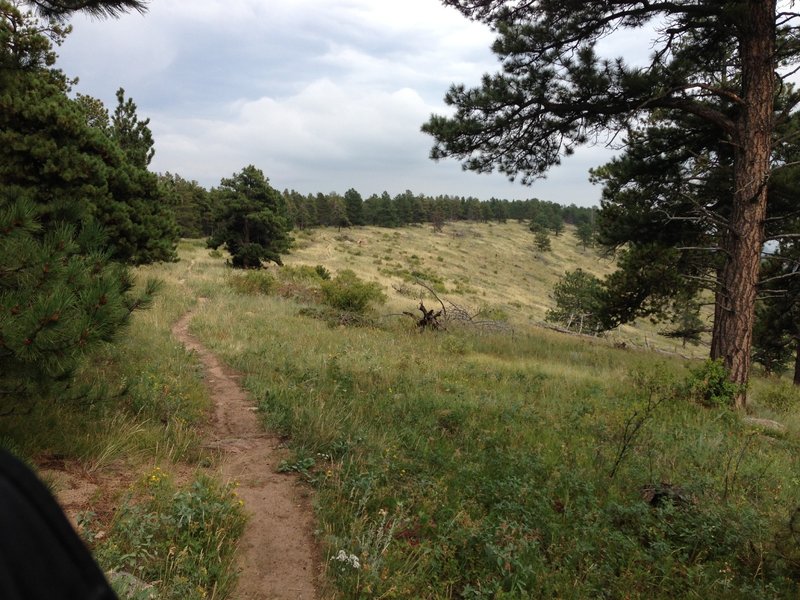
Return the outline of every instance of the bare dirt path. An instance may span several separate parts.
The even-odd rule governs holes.
[[[254,405],[237,382],[237,375],[227,368],[188,331],[192,312],[183,316],[173,327],[173,335],[189,349],[197,353],[206,371],[206,380],[214,403],[213,438],[208,444],[222,451],[221,471],[224,481],[238,481],[238,493],[250,518],[240,542],[238,564],[240,573],[237,588],[233,595],[234,600],[313,600],[317,598],[318,572],[312,532],[313,522],[308,494],[298,485],[295,478],[276,473],[276,466],[283,457],[278,439],[266,433],[254,413]]]

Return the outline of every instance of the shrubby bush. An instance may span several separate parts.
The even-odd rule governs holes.
[[[323,302],[330,307],[347,312],[362,314],[368,309],[371,304],[382,304],[386,301],[386,297],[380,285],[374,282],[366,282],[362,280],[351,270],[344,270],[331,280],[322,282]]]
[[[709,407],[728,407],[733,406],[735,398],[739,390],[739,386],[730,380],[727,370],[721,360],[707,360],[701,367],[692,370],[686,381],[685,391],[688,397],[702,405]]]
[[[274,292],[276,287],[276,279],[269,273],[262,271],[251,271],[230,277],[229,284],[234,290],[240,293],[258,295],[268,295]]]
[[[330,273],[323,265],[318,265],[314,267],[307,265],[297,265],[295,266],[285,266],[281,268],[280,273],[281,280],[287,282],[317,282],[330,279]]]

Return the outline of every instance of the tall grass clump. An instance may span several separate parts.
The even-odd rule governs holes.
[[[249,270],[242,273],[237,273],[229,278],[229,284],[237,293],[260,294],[267,295],[273,293],[276,287],[276,278],[267,272],[256,270]]]
[[[800,388],[791,382],[778,380],[774,382],[764,390],[759,396],[757,400],[758,404],[778,414],[785,414],[797,410],[800,405]]]

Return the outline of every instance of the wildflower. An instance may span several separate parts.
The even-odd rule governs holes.
[[[359,558],[356,555],[348,553],[344,550],[340,550],[336,556],[331,558],[331,560],[335,560],[338,562],[346,564],[350,566],[355,569],[360,569],[361,566]]]

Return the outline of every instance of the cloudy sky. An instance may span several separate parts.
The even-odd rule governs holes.
[[[116,89],[121,86],[138,105],[140,117],[149,117],[156,142],[153,170],[175,172],[209,187],[251,163],[262,169],[277,189],[292,188],[304,193],[357,190],[365,197],[385,190],[393,195],[408,189],[417,193],[471,195],[484,199],[494,196],[508,199],[536,197],[565,204],[592,205],[598,202],[601,190],[587,182],[587,170],[606,161],[611,154],[603,147],[584,148],[531,188],[508,182],[505,176],[464,173],[454,159],[435,163],[427,158],[432,139],[419,131],[431,113],[447,112],[442,99],[451,82],[476,85],[483,73],[497,71],[497,63],[489,48],[494,36],[484,25],[472,23],[437,0],[152,0],[147,15],[129,14],[116,21],[73,20],[74,31],[60,49],[60,66],[69,75],[81,79],[76,91],[98,97],[113,109]]]

